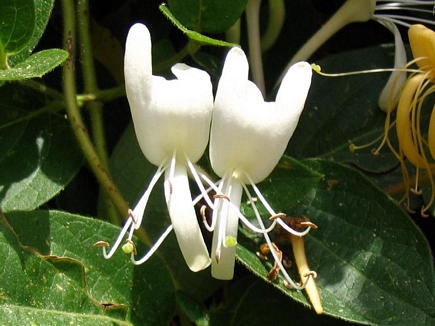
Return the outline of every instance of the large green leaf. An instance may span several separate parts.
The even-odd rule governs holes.
[[[0,88],[0,96],[3,100],[0,104],[0,172],[0,206],[3,211],[20,210],[31,210],[45,203],[62,190],[81,167],[83,160],[82,155],[73,136],[69,123],[63,116],[55,113],[38,115],[29,121],[27,117],[43,107],[44,103],[32,92],[15,84],[7,84]]]
[[[157,256],[149,260],[146,265],[137,267],[131,264],[129,256],[121,252],[117,253],[109,260],[105,260],[102,256],[100,248],[94,248],[93,243],[100,240],[111,240],[118,234],[119,229],[109,224],[97,220],[55,211],[24,212],[9,213],[0,225],[0,251],[6,267],[0,274],[0,324],[7,325],[28,323],[49,325],[58,324],[91,325],[163,325],[168,323],[174,312],[174,285],[166,267]]]
[[[32,78],[41,77],[55,68],[61,64],[66,60],[68,56],[68,52],[60,49],[50,49],[38,52],[32,55],[28,58],[14,66],[13,68],[5,70],[0,70],[0,81],[4,80],[5,81],[19,80]]]
[[[333,162],[320,160],[307,160],[302,163],[305,167],[323,175],[323,178],[296,206],[290,198],[285,206],[286,194],[290,188],[298,189],[300,180],[296,180],[291,184],[277,183],[274,192],[281,194],[280,198],[274,195],[268,197],[272,206],[293,216],[304,214],[310,218],[319,228],[310,232],[305,238],[307,255],[311,268],[318,273],[317,281],[325,312],[336,317],[365,324],[390,325],[432,325],[435,321],[435,278],[432,256],[426,239],[404,211],[397,207],[395,203],[361,174],[347,167]],[[241,237],[237,253],[238,259],[257,275],[266,280],[266,275],[271,266],[263,264],[254,253],[260,243]],[[282,285],[282,279],[272,283],[288,295],[305,304],[309,304],[303,293],[289,290]],[[282,249],[291,257],[291,250],[283,245]],[[293,271],[293,275],[298,279],[297,272]]]

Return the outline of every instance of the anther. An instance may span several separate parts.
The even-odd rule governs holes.
[[[108,242],[104,241],[98,241],[92,245],[95,247],[101,246],[104,247],[108,247],[111,245]]]
[[[212,196],[214,197],[212,198],[220,198],[228,200],[230,202],[231,200],[230,199],[227,195],[223,194],[216,194]]]
[[[379,153],[379,149],[377,148],[372,148],[371,150],[371,154],[375,156],[377,156],[381,153]]]
[[[289,268],[292,266],[292,262],[291,260],[283,259],[282,262],[283,266],[288,269]]]
[[[269,216],[269,220],[274,220],[278,218],[285,218],[286,216],[286,214],[284,213],[278,213],[274,215],[273,214],[270,218]]]
[[[318,228],[317,225],[309,221],[305,221],[307,222],[300,222],[300,224],[304,226],[308,226],[314,229],[317,229]]]
[[[133,223],[137,224],[136,223],[136,222],[133,211],[130,209],[128,209],[128,214],[131,219],[132,219]]]
[[[314,271],[309,271],[302,276],[307,277],[311,277],[315,279],[317,278],[317,273]]]
[[[206,214],[205,216],[207,206],[206,205],[202,205],[200,209],[200,214],[202,217],[204,222],[205,220],[206,222]]]
[[[215,254],[215,259],[218,264],[219,264],[220,259],[220,255],[221,251],[220,248],[217,248]]]
[[[291,290],[294,290],[294,287],[288,283],[288,282],[284,280],[283,283],[283,285],[287,288]],[[300,283],[295,283],[296,286],[300,287],[303,285]]]
[[[409,191],[414,194],[419,196],[422,195],[422,191],[421,189],[419,190],[415,188],[410,188]]]
[[[413,210],[406,204],[404,204],[404,208],[407,212],[411,214],[415,214],[417,212]]]
[[[428,218],[429,216],[430,215],[426,213],[427,209],[427,207],[423,206],[421,208],[420,215],[424,218]]]

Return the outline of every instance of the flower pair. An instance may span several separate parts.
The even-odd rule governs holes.
[[[123,247],[124,252],[130,253],[133,263],[140,264],[147,260],[173,229],[187,266],[193,271],[200,271],[212,264],[212,275],[223,280],[232,278],[239,217],[254,231],[266,234],[278,222],[295,234],[302,235],[309,231],[309,227],[302,233],[290,229],[265,201],[255,184],[265,179],[276,165],[297,125],[311,82],[311,67],[305,62],[294,65],[287,74],[278,93],[276,102],[266,103],[257,87],[248,80],[248,63],[244,52],[238,48],[231,49],[227,56],[215,99],[213,99],[212,86],[209,75],[204,71],[177,63],[171,70],[178,79],[170,80],[152,75],[151,50],[151,41],[148,29],[143,24],[136,24],[130,29],[127,40],[125,58],[125,79],[127,96],[131,110],[137,139],[146,158],[158,168],[147,189],[130,215],[116,242],[107,254],[108,243],[100,242],[105,257],[110,259],[128,232],[127,243]],[[163,173],[165,175],[164,188],[171,224],[146,255],[141,260],[136,260],[134,245],[132,241],[133,232],[140,227],[149,196],[154,186]],[[209,230],[215,230],[211,255],[209,254],[198,225],[188,181],[188,171],[192,175],[213,211],[213,221],[210,226],[206,224]],[[258,213],[259,228],[252,225],[239,211],[243,190],[247,191],[246,185],[251,185],[271,215],[276,217],[271,226],[266,229]],[[215,184],[202,173],[196,170],[194,165],[204,153],[210,138],[210,157],[213,170],[222,180]],[[203,183],[216,192],[215,201],[210,200]]]

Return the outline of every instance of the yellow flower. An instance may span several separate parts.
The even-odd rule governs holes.
[[[410,26],[408,33],[414,60],[409,63],[406,68],[413,64],[417,64],[418,68],[407,79],[399,95],[396,117],[396,129],[399,146],[398,152],[387,138],[386,140],[389,146],[400,161],[405,183],[407,189],[410,188],[410,180],[408,168],[405,162],[405,157],[416,169],[416,182],[413,191],[418,191],[419,170],[425,169],[432,187],[432,191],[430,199],[422,209],[423,217],[428,208],[434,203],[435,195],[435,187],[433,175],[435,154],[435,114],[433,108],[428,127],[427,137],[424,130],[428,123],[422,117],[422,110],[427,97],[435,91],[435,32],[420,24]],[[394,101],[390,101],[385,129],[387,135],[391,125],[390,120],[394,105]]]

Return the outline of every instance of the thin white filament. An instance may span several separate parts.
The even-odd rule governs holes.
[[[276,213],[268,203],[264,197],[256,186],[253,182],[249,175],[245,173],[248,179],[251,184],[251,186],[263,205],[269,213],[272,216],[276,215]],[[277,218],[276,221],[288,232],[297,236],[303,236],[307,234],[310,230],[312,228],[308,225],[307,229],[302,232],[299,232],[291,228],[284,222],[283,222],[281,218]]]
[[[281,272],[286,280],[291,286],[293,288],[297,290],[301,290],[304,289],[309,279],[309,276],[306,280],[302,286],[297,285],[288,274],[281,261],[276,251],[273,246],[269,236],[267,233],[263,233],[265,239],[267,243],[276,263],[277,263],[279,267]],[[256,206],[253,206],[253,209],[256,216],[259,224],[264,230],[264,224]]]
[[[167,160],[165,160],[158,168],[150,182],[146,190],[135,207],[133,211],[133,218],[130,216],[124,225],[114,244],[107,255],[106,247],[103,246],[103,255],[105,259],[111,258],[119,246],[124,237],[127,232],[128,228],[130,228],[128,239],[131,240],[135,229],[138,229],[141,225],[145,209],[150,195],[155,185],[161,176],[167,168],[165,164]]]
[[[207,188],[209,189],[207,191],[201,181],[200,177],[194,166],[186,154],[185,153],[185,158],[190,171],[191,172],[194,179],[199,188],[202,195],[203,196],[199,198],[204,198],[210,208],[214,209],[214,205],[208,195],[207,195],[211,188]],[[193,203],[196,205],[197,201]]]
[[[379,15],[375,14],[373,17],[377,19],[383,20],[382,19],[390,21],[396,24],[401,25],[406,27],[410,27],[411,23],[407,23],[406,21],[423,23],[428,24],[435,25],[435,22],[430,20],[412,17],[411,16],[395,15],[391,15],[385,14]]]
[[[156,242],[145,255],[144,257],[139,260],[135,260],[134,256],[134,252],[132,252],[131,256],[131,260],[133,264],[138,265],[142,264],[148,260],[155,252],[160,246],[169,234],[173,229],[172,223],[171,225],[169,225],[165,231]]]

